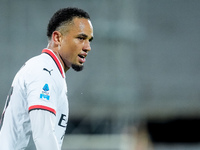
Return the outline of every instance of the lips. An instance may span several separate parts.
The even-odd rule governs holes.
[[[86,61],[85,57],[87,56],[87,53],[82,53],[78,55],[79,59],[79,61],[81,64],[85,62]]]

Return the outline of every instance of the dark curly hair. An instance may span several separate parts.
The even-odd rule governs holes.
[[[47,35],[50,40],[51,38],[51,36],[54,31],[59,27],[63,25],[63,23],[68,23],[72,21],[75,17],[89,19],[90,21],[90,17],[88,13],[81,9],[77,8],[67,7],[69,8],[63,8],[57,11],[52,17],[49,22],[47,29]]]

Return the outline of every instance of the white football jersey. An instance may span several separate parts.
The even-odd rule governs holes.
[[[56,56],[52,51],[48,49],[44,49],[41,55],[34,57],[27,61],[23,67],[19,70],[14,79],[8,96],[6,102],[2,116],[0,122],[0,150],[25,150],[29,142],[30,137],[35,133],[35,137],[33,136],[34,142],[41,138],[36,136],[40,134],[40,130],[37,129],[37,126],[43,127],[41,129],[47,132],[54,134],[55,138],[54,139],[58,145],[58,149],[61,149],[62,144],[66,128],[68,119],[68,110],[67,87],[65,77],[65,73],[63,68],[59,60]],[[43,113],[44,114],[53,118],[53,122],[47,122],[38,116]],[[51,143],[44,143],[42,144],[49,144],[49,148],[51,145]],[[37,111],[39,115],[37,116],[35,115]]]

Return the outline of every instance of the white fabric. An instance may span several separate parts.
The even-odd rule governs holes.
[[[63,139],[67,124],[68,116],[67,85],[66,86],[65,76],[61,74],[62,70],[58,69],[57,65],[61,65],[59,61],[53,59],[58,59],[51,50],[47,50],[48,54],[44,53],[40,55],[30,59],[25,64],[19,71],[16,75],[13,81],[12,86],[13,90],[11,96],[7,98],[8,105],[6,104],[3,112],[4,118],[2,122],[2,126],[0,130],[0,150],[25,150],[29,142],[30,137],[33,133],[36,146],[38,150],[51,150],[45,147],[55,147],[59,150],[60,150],[62,145]]]
[[[30,112],[31,127],[34,132],[33,133],[33,139],[35,143],[37,150],[57,150],[61,149],[59,147],[58,140],[55,135],[55,116],[52,114],[46,111],[40,110],[35,110]],[[38,126],[38,122],[39,122],[43,125]]]

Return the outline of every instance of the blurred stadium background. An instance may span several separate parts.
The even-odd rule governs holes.
[[[92,50],[87,58],[85,68],[82,72],[78,73],[71,70],[66,74],[68,86],[68,92],[70,108],[69,122],[65,139],[63,146],[63,150],[195,150],[200,149],[200,46],[200,0],[100,0],[43,0],[0,0],[0,49],[1,53],[0,58],[0,94],[1,98],[0,103],[0,111],[2,112],[7,94],[15,74],[27,59],[33,56],[40,54],[42,49],[47,46],[46,29],[47,23],[54,12],[63,7],[79,7],[89,12],[94,28],[94,40],[92,43]]]

